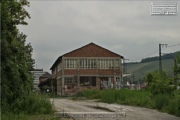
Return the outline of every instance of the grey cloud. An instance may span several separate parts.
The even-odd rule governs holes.
[[[158,49],[158,43],[178,44],[180,36],[179,32],[180,30],[179,15],[175,16],[150,16],[150,1],[134,1],[136,2],[128,1],[47,1],[30,1],[31,5],[30,8],[27,9],[31,15],[31,19],[28,21],[29,25],[25,27],[21,26],[19,27],[21,31],[28,35],[27,41],[32,43],[34,50],[33,57],[35,58],[37,66],[43,67],[47,72],[51,66],[57,58],[57,57],[91,42],[93,42],[97,44],[121,55],[132,60],[137,58],[141,58],[151,52]],[[165,50],[168,52],[174,51],[180,49],[177,47],[173,47]]]

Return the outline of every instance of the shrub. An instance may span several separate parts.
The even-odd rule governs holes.
[[[100,97],[100,91],[96,90],[83,90],[85,91],[81,91],[74,95],[74,97],[85,97],[89,99],[99,99]]]
[[[167,106],[168,105],[171,98],[171,96],[166,94],[159,94],[153,97],[155,98],[153,99],[155,103],[155,106],[154,107],[160,110]]]
[[[146,90],[133,90],[122,89],[118,90],[106,90],[98,91],[90,90],[82,91],[76,94],[76,96],[81,97],[86,97],[90,99],[94,98],[98,98],[99,99],[103,102],[108,103],[115,103],[129,105],[138,106],[156,109],[160,110],[164,112],[167,112],[174,115],[179,116],[180,116],[180,90],[172,91],[174,92],[170,94],[163,91],[161,95],[160,93],[162,92],[155,94],[152,94],[150,91]]]
[[[173,114],[180,117],[180,91],[178,91],[180,90],[176,91],[174,98],[175,99],[172,99],[166,109],[167,109],[168,113]]]
[[[112,103],[116,102],[116,94],[114,90],[103,90],[101,93],[100,99],[104,102],[108,103]]]
[[[51,103],[47,96],[43,95],[39,95],[35,93],[30,93],[26,98],[22,99],[18,99],[15,101],[14,102],[11,107],[4,111],[3,109],[3,112],[10,112],[16,114],[22,113],[27,114],[47,114],[52,112],[53,108]]]
[[[159,71],[155,71],[151,73],[148,73],[146,76],[146,80],[148,83],[148,88],[153,95],[162,94],[172,94],[175,89],[175,87],[170,86],[170,83],[172,83],[172,79],[168,77],[167,73],[163,71],[162,73],[157,72]]]

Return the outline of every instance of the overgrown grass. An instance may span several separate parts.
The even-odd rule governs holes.
[[[150,91],[144,90],[132,90],[123,89],[119,90],[104,90],[100,91],[96,90],[88,90],[82,91],[76,94],[74,97],[85,97],[88,99],[98,99],[103,102],[108,103],[115,103],[127,105],[139,106],[149,108],[157,109],[161,111],[169,113],[180,117],[180,91],[174,91],[174,94],[160,94],[154,95],[149,92]]]
[[[22,120],[31,119],[31,118],[39,116],[43,118],[43,120],[50,120],[45,118],[47,117],[45,115],[46,113],[48,116],[54,112],[53,105],[50,101],[49,97],[47,95],[43,95],[35,93],[30,93],[26,98],[15,101],[13,105],[9,108],[4,108],[3,106],[2,113],[2,120]]]
[[[1,119],[2,120],[59,120],[59,118],[56,118],[55,119],[54,114],[50,114],[46,115],[42,114],[36,115],[28,115],[23,113],[17,114],[9,113],[5,113],[7,114],[2,114]]]
[[[75,97],[73,99],[77,98],[78,97],[85,97],[89,99],[100,99],[100,91],[98,90],[85,90],[80,92],[79,91],[76,95],[72,96]]]
[[[169,103],[166,107],[168,108],[166,108],[168,113],[171,114],[175,115],[180,117],[180,90],[176,91],[175,90],[175,95],[173,99],[170,99]]]
[[[147,102],[148,102],[150,98],[148,97],[150,96],[149,92],[145,91],[129,90],[124,89],[120,90],[106,90],[102,91],[101,98],[102,101],[108,103],[115,103],[115,102],[120,104],[133,105],[141,106],[145,106]]]

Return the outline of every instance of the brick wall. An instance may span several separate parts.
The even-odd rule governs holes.
[[[96,70],[94,69],[89,69],[85,70],[81,69],[80,71],[79,69],[79,74],[85,74],[92,75],[96,75]]]
[[[107,69],[108,70],[104,69],[100,69],[99,71],[98,69],[98,74],[101,75],[114,75],[114,70],[110,69],[111,70]]]
[[[120,70],[118,69],[114,71],[114,70],[110,69],[102,69],[98,70],[94,69],[80,69],[79,71],[79,75],[114,75],[114,72],[118,75],[120,74]],[[70,70],[66,69],[64,71],[64,75],[78,75],[78,70],[76,69],[74,70],[70,69],[72,70],[68,69]],[[59,73],[58,75],[60,75]]]
[[[64,75],[77,75],[77,70],[75,69],[65,69],[64,71]]]

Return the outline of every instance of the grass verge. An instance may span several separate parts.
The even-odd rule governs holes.
[[[161,111],[166,112],[170,114],[175,115],[180,117],[180,91],[178,90],[174,91],[173,95],[167,94],[162,94],[152,95],[149,91],[145,90],[129,90],[127,89],[115,90],[111,89],[113,90],[104,90],[100,91],[96,90],[88,90],[82,91],[76,94],[73,98],[74,99],[78,98],[79,97],[85,97],[88,99],[98,99],[103,102],[108,103],[115,103],[127,105],[138,106],[149,108],[157,109]]]
[[[30,93],[26,98],[18,100],[13,103],[11,107],[7,107],[3,106],[1,115],[1,119],[4,120],[59,120],[57,119],[56,117],[55,119],[53,114],[55,111],[53,107],[53,105],[50,101],[49,97],[46,95],[39,94],[35,93]]]

